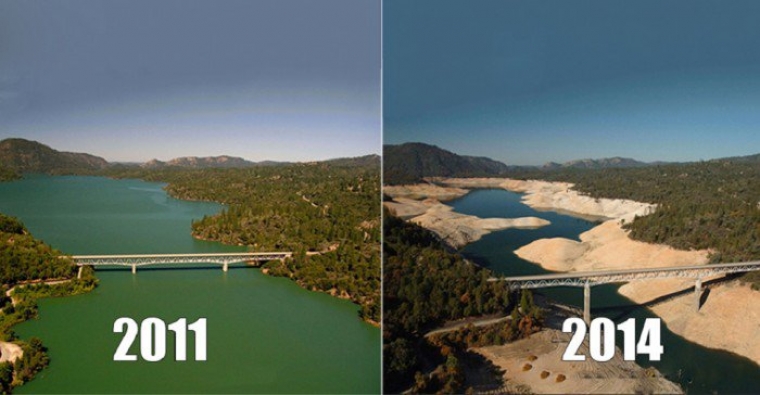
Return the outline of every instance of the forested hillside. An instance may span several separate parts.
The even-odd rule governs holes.
[[[438,176],[449,177],[471,177],[496,176],[505,172],[508,167],[502,163],[487,158],[458,155],[435,146],[421,143],[406,143],[399,145],[384,145],[383,152],[384,184],[389,185],[414,183],[418,182],[424,177]]]
[[[469,346],[499,344],[527,335],[539,328],[540,312],[533,304],[529,292],[521,298],[521,310],[517,310],[516,295],[511,295],[504,282],[487,282],[491,271],[465,261],[460,255],[447,252],[431,232],[386,213],[384,217],[384,271],[384,308],[383,325],[384,347],[384,380],[386,392],[397,392],[412,387],[413,391],[425,393],[462,393],[466,390],[464,371]],[[467,328],[454,332],[453,340],[446,336],[433,338],[430,342],[423,338],[425,332],[442,324],[446,321],[491,314],[505,314],[511,311],[513,319],[505,324],[498,324],[486,329]]]
[[[61,152],[41,143],[18,138],[11,138],[0,141],[0,177],[2,177],[2,168],[18,173],[76,174],[89,174],[107,167],[109,163],[100,157],[84,153]]]
[[[22,281],[57,278],[70,278],[76,275],[76,268],[70,259],[60,258],[61,253],[33,237],[29,233],[21,222],[14,218],[0,214],[0,280],[3,284],[12,285]]]
[[[13,180],[18,179],[21,177],[19,173],[10,168],[0,165],[0,182],[5,181],[9,181]]]
[[[28,342],[16,339],[11,326],[37,316],[37,299],[41,297],[71,295],[90,291],[95,287],[96,281],[90,269],[86,271],[82,279],[76,279],[77,269],[70,259],[62,256],[60,252],[33,237],[21,222],[14,218],[0,214],[0,294],[0,340],[5,341],[15,340],[23,349],[23,356],[14,363],[6,362],[0,363],[0,390],[4,393],[10,393],[12,388],[30,380],[49,363],[49,359],[40,340],[32,337]],[[37,280],[67,280],[54,285],[34,284]],[[5,294],[13,288],[12,299]]]
[[[321,162],[270,167],[255,167],[240,169],[188,169],[168,168],[162,169],[118,168],[110,169],[107,175],[168,182],[166,189],[170,195],[180,199],[214,201],[226,204],[226,208],[219,214],[202,218],[192,223],[192,235],[202,239],[218,241],[228,244],[249,246],[252,251],[291,251],[295,253],[293,259],[269,262],[265,267],[270,274],[290,277],[308,289],[324,291],[342,297],[349,298],[362,307],[361,316],[367,320],[380,322],[380,186],[379,157],[373,160]]]

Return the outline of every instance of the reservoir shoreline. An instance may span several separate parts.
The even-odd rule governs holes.
[[[74,298],[46,298],[40,301],[40,319],[23,322],[13,329],[21,338],[40,337],[48,349],[53,363],[34,380],[16,390],[20,393],[107,393],[128,391],[132,393],[188,393],[307,392],[309,388],[332,393],[379,392],[379,331],[358,319],[356,306],[327,295],[310,292],[288,280],[263,275],[260,270],[231,270],[227,273],[215,270],[145,270],[133,275],[123,271],[105,271],[97,273],[102,285],[93,292]],[[190,220],[218,212],[219,205],[169,198],[158,183],[133,180],[111,180],[101,177],[41,177],[0,185],[4,197],[0,210],[24,220],[33,234],[60,250],[76,254],[195,253],[235,252],[240,248],[198,240],[188,236]],[[113,321],[119,317],[130,317],[138,321],[148,316],[158,317],[168,322],[184,317],[190,320],[200,317],[208,318],[208,359],[205,363],[175,362],[172,357],[156,363],[116,363],[111,358],[121,338],[112,332]],[[184,380],[166,380],[166,377],[188,377]],[[170,338],[166,347],[173,347]]]
[[[384,193],[395,199],[384,204],[392,211],[411,213],[419,212],[419,206],[413,206],[403,199],[415,198],[427,200],[427,207],[440,197],[447,200],[466,195],[473,189],[501,189],[524,194],[521,202],[535,209],[560,211],[568,215],[602,217],[608,219],[582,235],[580,241],[558,238],[537,240],[515,251],[518,256],[548,270],[567,271],[598,270],[708,264],[708,251],[680,251],[667,246],[633,241],[621,226],[639,216],[651,214],[657,209],[655,205],[620,199],[598,199],[583,195],[572,189],[572,184],[530,180],[526,181],[501,178],[430,178],[427,184],[385,187]],[[726,350],[748,358],[760,365],[760,336],[756,333],[760,322],[760,313],[747,311],[741,307],[760,303],[760,294],[735,281],[711,285],[710,294],[697,313],[693,304],[693,291],[647,308],[663,320],[673,332],[691,341],[707,347]],[[680,291],[693,288],[693,280],[663,279],[631,282],[619,288],[619,293],[640,304]],[[730,336],[725,332],[728,327],[733,328]],[[738,305],[737,300],[747,301]]]
[[[309,291],[323,293],[339,299],[347,300],[361,309],[365,307],[362,303],[362,294],[349,293],[345,290],[340,290],[335,287],[328,289],[322,289],[313,285],[309,285],[304,277],[299,277],[297,273],[290,271],[283,273],[282,270],[274,270],[266,265],[262,265],[259,271],[265,275],[273,277],[283,277],[287,278],[295,283],[300,287]],[[227,208],[230,204],[222,199],[195,197],[191,194],[185,193],[178,193],[176,189],[172,188],[174,184],[170,181],[161,180],[153,181],[148,181],[139,177],[105,177],[114,180],[135,180],[145,182],[157,182],[163,185],[161,188],[166,195],[179,201],[211,203],[220,205]],[[189,232],[192,239],[208,242],[218,243],[225,246],[246,248],[252,246],[228,241],[211,237],[205,237],[191,228]],[[319,251],[307,251],[305,255],[318,255],[335,251],[341,243],[332,243],[329,248]],[[360,314],[359,319],[364,322],[378,328],[381,326],[379,322],[368,316]],[[220,215],[221,211],[211,215],[212,217]],[[302,196],[307,202],[309,200]]]

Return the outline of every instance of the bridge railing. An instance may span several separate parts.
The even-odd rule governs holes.
[[[703,278],[715,275],[745,272],[760,270],[760,261],[747,262],[722,264],[633,269],[596,271],[580,272],[558,273],[539,275],[492,278],[488,281],[506,281],[510,289],[530,289],[561,286],[575,286],[584,288],[584,305],[583,318],[586,323],[590,325],[591,286],[608,283],[625,282],[641,279],[666,278],[678,277],[695,279],[694,305],[695,311],[699,311],[702,292],[702,282]]]
[[[533,289],[537,288],[561,286],[574,286],[583,287],[587,285],[595,285],[609,283],[626,282],[641,279],[668,278],[694,278],[699,279],[714,275],[736,273],[760,270],[760,261],[752,261],[750,262],[669,267],[614,270],[575,272],[557,273],[538,275],[502,277],[492,278],[488,281],[505,281],[509,283],[511,288]]]
[[[281,259],[292,257],[293,252],[251,252],[249,253],[221,253],[199,254],[137,254],[115,255],[80,255],[72,256],[72,258],[78,266],[103,266],[107,265],[130,266],[140,266],[154,264],[210,263],[221,264],[225,265],[232,263],[255,261],[263,261]]]

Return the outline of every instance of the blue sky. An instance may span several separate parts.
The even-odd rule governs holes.
[[[37,140],[60,150],[86,152],[105,157],[108,161],[141,161],[188,156],[232,155],[254,160],[304,161],[380,153],[380,1],[328,0],[305,0],[207,1],[181,0],[37,1],[0,1],[0,138],[19,137]]]
[[[384,118],[384,144],[418,141],[434,144],[460,154],[487,156],[510,164],[537,165],[550,161],[562,162],[575,159],[623,156],[646,161],[688,161],[760,153],[760,2],[744,1],[719,2],[709,1],[518,1],[385,0],[383,4]]]

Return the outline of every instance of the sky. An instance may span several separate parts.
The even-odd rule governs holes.
[[[384,144],[422,141],[457,153],[490,157],[508,164],[531,165],[587,158],[628,157],[645,161],[693,161],[760,153],[760,50],[760,2],[752,1],[582,1],[518,1],[387,0],[383,2],[383,90]]]
[[[307,161],[381,153],[380,0],[242,0],[208,1],[186,0],[116,0],[22,1],[0,0],[0,138],[19,137],[38,141],[59,150],[91,153],[112,161],[166,160],[183,156],[233,155],[252,160]]]

